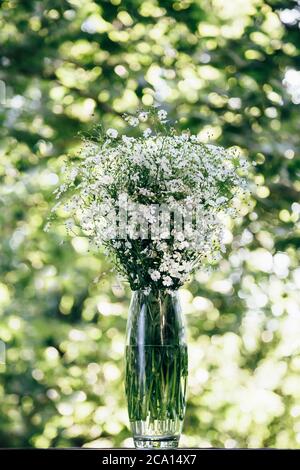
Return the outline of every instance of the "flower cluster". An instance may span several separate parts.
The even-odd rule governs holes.
[[[240,156],[221,147],[201,143],[197,136],[186,132],[179,134],[168,123],[166,110],[151,109],[133,115],[125,115],[124,119],[133,129],[133,135],[122,135],[115,129],[99,128],[93,139],[85,140],[78,162],[71,163],[66,171],[64,181],[56,191],[57,206],[62,206],[68,214],[66,225],[69,230],[78,225],[96,246],[103,246],[112,257],[118,272],[125,276],[133,290],[142,289],[146,292],[158,289],[164,289],[169,292],[176,290],[184,283],[195,269],[216,262],[224,248],[222,243],[223,231],[222,215],[227,214],[234,216],[237,210],[237,201],[247,193],[246,175],[247,163]]]

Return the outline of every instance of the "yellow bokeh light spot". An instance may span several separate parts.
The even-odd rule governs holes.
[[[143,95],[142,100],[143,104],[147,106],[151,106],[154,102],[154,100],[153,96],[148,93],[147,93]]]
[[[286,209],[284,209],[279,212],[279,217],[281,221],[286,222],[286,223],[290,221],[290,216],[291,216],[288,210]]]
[[[257,192],[258,197],[262,198],[262,199],[266,198],[270,195],[270,191],[268,187],[266,186],[259,186],[257,189],[256,194]]]

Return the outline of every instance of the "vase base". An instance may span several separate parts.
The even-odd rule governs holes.
[[[135,448],[142,449],[170,449],[177,448],[179,443],[179,437],[177,436],[173,436],[171,437],[154,438],[150,437],[138,437],[134,438],[134,442]]]

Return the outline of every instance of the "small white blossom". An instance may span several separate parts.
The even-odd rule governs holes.
[[[129,117],[128,121],[130,126],[135,127],[137,127],[139,123],[139,122],[138,118],[134,117]]]
[[[188,141],[190,137],[190,136],[189,132],[186,131],[182,133],[181,136],[184,141]]]
[[[180,250],[184,250],[184,249],[189,247],[189,242],[185,241],[184,241],[179,244],[179,248]]]
[[[127,135],[123,135],[122,137],[122,141],[125,143],[128,148],[131,148],[135,140],[134,138],[126,136]]]
[[[106,133],[109,138],[116,139],[118,136],[118,131],[116,129],[110,128],[109,128]]]
[[[76,168],[72,168],[69,173],[69,179],[70,181],[74,181],[77,176],[78,172],[78,169]]]
[[[183,242],[185,238],[183,233],[181,232],[177,232],[175,235],[175,236],[177,240],[182,242],[182,240]]]
[[[113,179],[111,175],[103,175],[103,176],[99,178],[100,187],[102,185],[110,185],[113,181]],[[97,184],[96,189],[99,190],[99,185],[98,186]]]
[[[45,231],[43,232],[49,232],[51,224],[49,223],[51,222],[47,222],[45,225],[43,230]]]
[[[147,138],[151,135],[152,131],[150,128],[147,128],[143,133],[143,135],[146,139]]]
[[[222,196],[222,197],[217,198],[216,203],[218,205],[220,205],[227,201],[226,197]]]
[[[159,110],[158,113],[158,117],[160,121],[164,121],[167,117],[167,111],[163,110]]]
[[[169,276],[164,276],[163,279],[163,285],[168,287],[172,285],[173,283],[172,278]]]
[[[69,219],[65,221],[65,225],[67,229],[67,230],[71,230],[74,226],[74,221],[71,219]]]
[[[153,281],[156,281],[160,279],[161,275],[159,271],[155,270],[151,272],[150,271],[150,276]]]
[[[113,244],[114,248],[119,249],[121,248],[121,242],[120,241],[117,241],[113,242]]]
[[[139,120],[142,122],[146,122],[148,118],[148,113],[146,112],[141,112],[138,116]]]

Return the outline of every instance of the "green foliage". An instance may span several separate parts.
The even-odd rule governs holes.
[[[182,444],[189,446],[255,446],[300,447],[300,396],[299,243],[299,127],[298,108],[282,85],[286,69],[299,69],[299,29],[297,23],[282,24],[277,11],[297,5],[290,1],[239,0],[235,2],[209,1],[110,0],[26,1],[8,0],[1,2],[0,21],[1,60],[0,78],[6,85],[6,103],[1,106],[0,176],[1,180],[0,205],[0,337],[7,345],[7,360],[0,373],[0,446],[131,446],[123,388],[123,344],[129,289],[115,285],[107,259],[95,252],[89,252],[85,238],[75,237],[60,245],[65,236],[64,227],[46,234],[42,231],[51,203],[51,194],[57,182],[57,175],[67,154],[75,155],[79,145],[78,131],[86,131],[102,120],[106,127],[121,127],[120,114],[134,109],[140,104],[163,103],[172,117],[179,116],[181,129],[189,128],[203,139],[210,133],[212,140],[226,147],[236,145],[256,164],[256,192],[253,197],[253,211],[228,230],[228,254],[212,276],[199,273],[181,293],[190,335],[190,366],[189,401]]]

